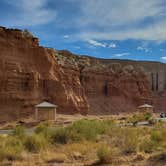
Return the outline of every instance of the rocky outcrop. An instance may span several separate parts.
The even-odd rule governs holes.
[[[34,105],[44,100],[47,100],[58,105],[58,112],[70,114],[75,113],[88,114],[105,114],[125,112],[129,112],[134,111],[137,105],[147,102],[149,103],[153,102],[152,80],[154,79],[158,79],[158,86],[156,85],[157,81],[154,81],[158,91],[165,87],[165,82],[161,78],[159,73],[164,71],[162,70],[157,74],[159,75],[152,79],[152,73],[156,73],[156,69],[152,70],[148,70],[148,63],[131,61],[109,60],[105,60],[84,56],[78,56],[66,51],[59,51],[39,46],[38,39],[32,35],[27,31],[22,31],[15,29],[7,29],[3,27],[0,27],[0,120],[13,119],[22,116],[29,116],[33,115],[34,109]],[[163,85],[161,86],[160,81]]]
[[[13,30],[4,28],[0,28],[0,94],[0,120],[7,119],[13,119],[22,116],[27,116],[32,114],[34,110],[34,105],[44,100],[50,101],[58,105],[58,111],[64,113],[80,113],[85,114],[88,110],[88,105],[81,85],[79,79],[80,75],[78,70],[74,68],[70,68],[66,69],[61,67],[58,63],[54,54],[56,53],[52,50],[43,48],[38,45],[38,41],[35,37],[30,36],[23,32],[18,30]]]
[[[89,113],[94,114],[105,114],[125,112],[130,112],[135,110],[136,106],[145,102],[151,102],[151,87],[148,78],[144,72],[140,67],[136,67],[132,65],[126,65],[122,66],[118,61],[118,63],[112,62],[107,65],[103,63],[98,59],[82,56],[76,56],[67,51],[59,51],[57,54],[58,62],[64,67],[68,69],[70,65],[80,70],[80,82],[84,90],[85,95],[89,105]]]

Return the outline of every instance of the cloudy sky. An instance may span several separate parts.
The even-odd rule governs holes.
[[[47,47],[51,47],[57,49],[67,49],[74,53],[78,54],[89,55],[102,58],[135,59],[133,60],[155,60],[163,62],[166,62],[166,0],[32,0],[0,0],[0,22],[1,26],[5,26],[11,28],[27,29],[40,39],[40,44]]]

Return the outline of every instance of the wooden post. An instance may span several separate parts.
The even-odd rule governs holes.
[[[38,121],[38,108],[36,106],[35,111],[35,120]]]
[[[56,121],[56,107],[54,110],[54,121]]]

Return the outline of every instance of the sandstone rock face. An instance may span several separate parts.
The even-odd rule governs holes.
[[[0,28],[0,94],[0,120],[13,119],[34,114],[34,105],[42,101],[43,100],[47,100],[54,103],[58,105],[58,111],[66,113],[81,113],[85,114],[88,110],[88,105],[81,85],[79,79],[79,71],[74,68],[63,68],[58,63],[54,55],[56,53],[52,50],[43,48],[38,45],[38,40],[35,38],[27,36],[22,31]]]
[[[30,116],[34,115],[34,105],[44,100],[47,100],[58,105],[58,112],[70,114],[76,113],[87,114],[105,114],[125,112],[133,112],[138,105],[147,102],[156,104],[159,109],[160,105],[160,100],[158,100],[160,96],[165,96],[164,93],[166,79],[165,78],[165,64],[152,63],[158,66],[157,71],[155,67],[152,70],[148,68],[150,65],[146,62],[123,61],[117,60],[105,60],[93,58],[85,56],[77,56],[67,51],[57,51],[39,46],[38,39],[27,32],[18,30],[8,29],[0,27],[0,121],[14,119],[26,116]],[[165,108],[164,103],[161,108]]]
[[[147,77],[144,72],[137,68],[131,65],[127,65],[123,66],[119,63],[109,63],[109,65],[106,65],[97,59],[86,57],[81,57],[75,56],[70,53],[66,51],[58,52],[59,61],[62,65],[62,61],[66,58],[68,59],[63,65],[66,67],[71,65],[71,61],[73,65],[75,63],[75,68],[79,68],[80,72],[80,82],[83,88],[89,107],[89,113],[94,114],[105,114],[125,112],[130,112],[135,110],[136,106],[145,102],[151,102],[151,85]],[[64,58],[60,58],[61,55]],[[71,58],[69,61],[69,56]]]

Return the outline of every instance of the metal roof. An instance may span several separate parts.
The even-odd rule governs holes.
[[[41,103],[35,106],[35,107],[42,108],[53,108],[57,107],[57,105],[52,104],[48,102],[45,101]]]
[[[148,104],[145,104],[138,107],[139,108],[153,108],[153,106]]]

